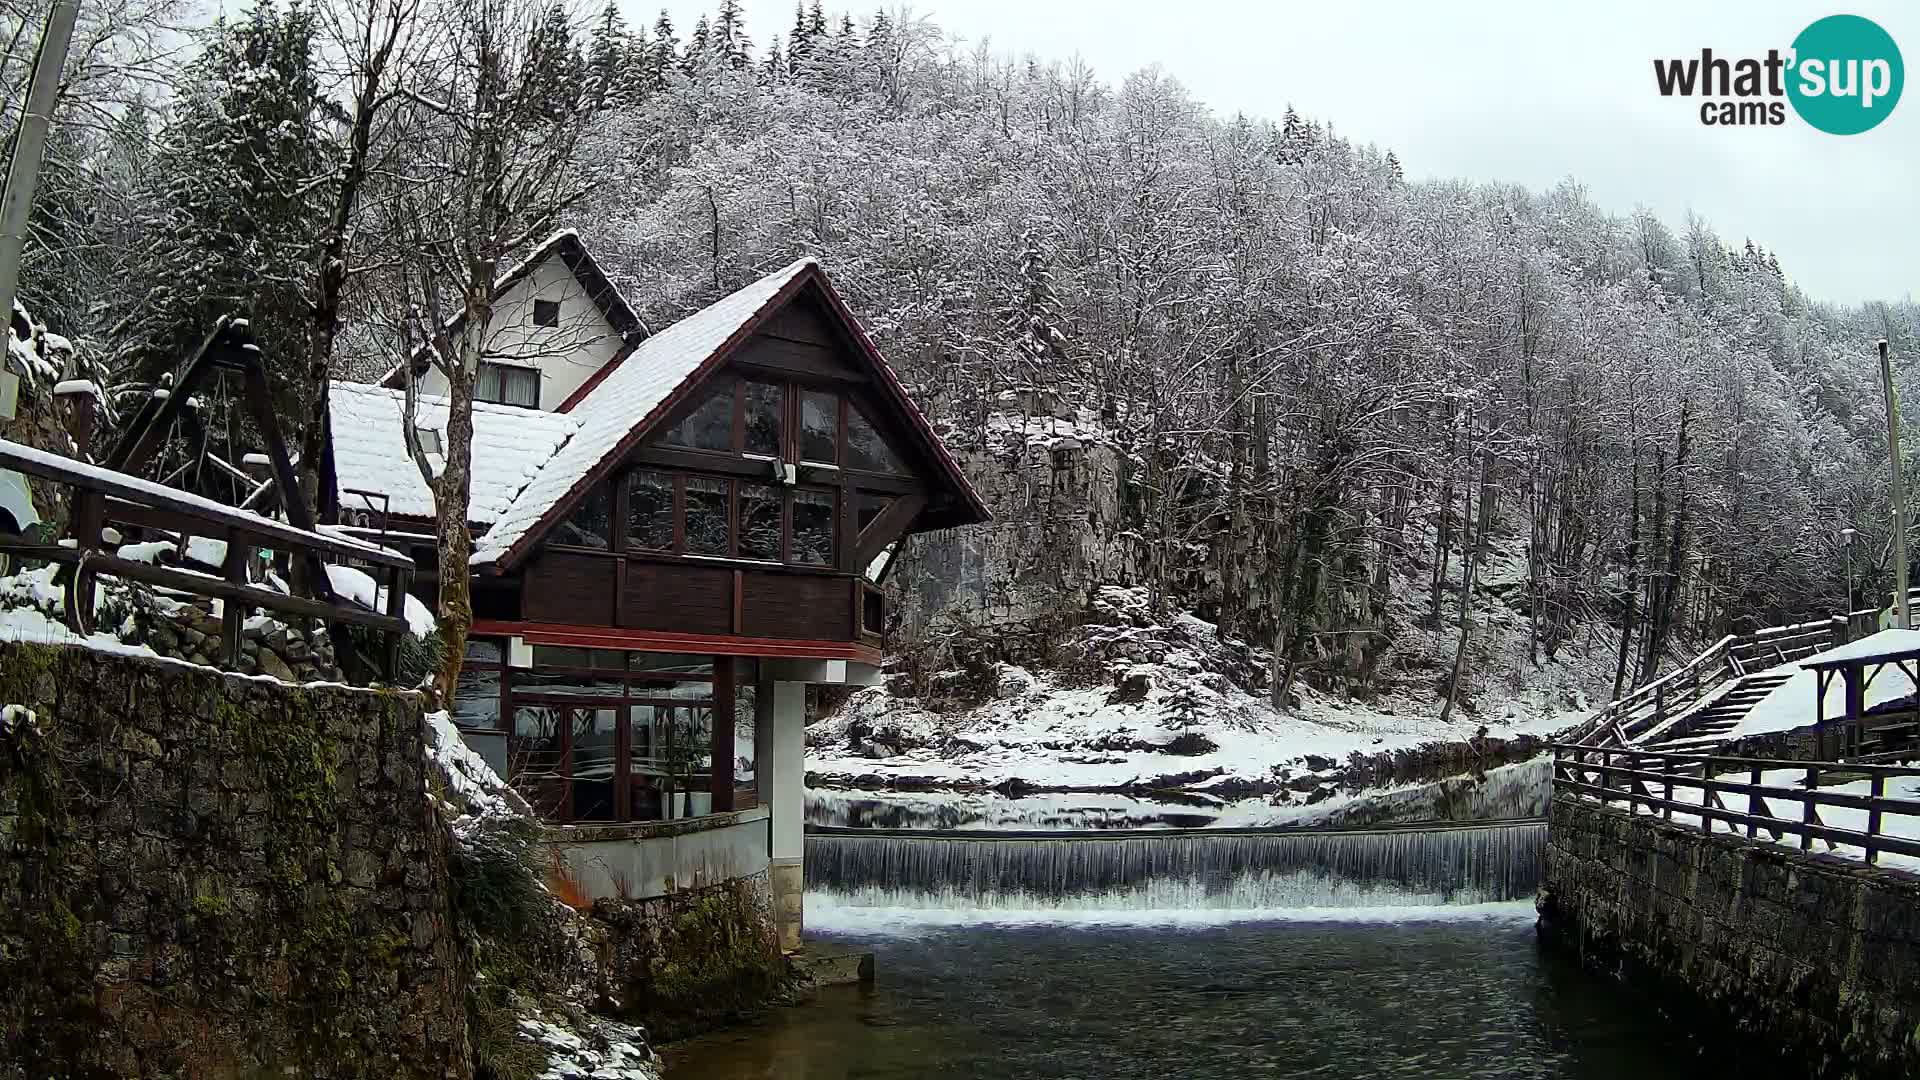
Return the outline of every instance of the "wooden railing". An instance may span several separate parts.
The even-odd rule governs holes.
[[[1920,858],[1920,840],[1884,831],[1886,816],[1912,816],[1920,829],[1920,799],[1886,795],[1887,781],[1899,777],[1920,776],[1920,767],[1766,760],[1561,743],[1553,745],[1553,791],[1594,799],[1605,805],[1623,805],[1630,813],[1647,812],[1671,821],[1677,816],[1697,816],[1702,831],[1713,832],[1713,822],[1724,822],[1732,833],[1752,838],[1766,832],[1775,841],[1796,837],[1801,850],[1811,850],[1817,840],[1831,849],[1844,844],[1861,848],[1869,865],[1885,852]],[[1863,810],[1867,816],[1865,830],[1829,826],[1821,817],[1821,809]],[[1822,780],[1868,780],[1868,794],[1825,790],[1819,786]],[[1794,787],[1763,783],[1765,772],[1802,773]],[[1799,804],[1800,815],[1791,818],[1774,813],[1769,799]],[[1691,790],[1699,793],[1698,803],[1675,797]]]
[[[1737,639],[1729,635],[1719,640],[1688,663],[1606,705],[1592,719],[1568,737],[1572,742],[1595,745],[1622,745],[1664,723],[1669,717],[1695,704],[1740,672],[1730,658],[1729,649]]]
[[[324,621],[334,628],[335,654],[348,666],[354,654],[343,630],[349,625],[368,627],[386,637],[380,665],[388,679],[397,675],[400,638],[408,631],[403,610],[414,562],[405,555],[341,535],[311,531],[140,478],[0,439],[0,466],[67,487],[72,493],[69,539],[50,544],[0,536],[0,551],[62,565],[66,579],[65,622],[79,634],[92,631],[94,580],[99,574],[222,601],[222,655],[227,666],[237,666],[243,620],[255,608]],[[184,549],[189,536],[218,541],[226,545],[219,576],[121,558],[105,538],[109,524],[166,532]],[[336,598],[321,560],[364,565],[382,587],[386,611],[374,611]],[[295,576],[306,595],[293,595],[252,582],[249,571],[255,552],[284,551],[303,572]]]
[[[1830,618],[1723,637],[1686,664],[1638,688],[1603,707],[1595,716],[1566,737],[1570,742],[1594,746],[1626,746],[1697,705],[1724,686],[1743,675],[1804,658],[1846,642],[1850,636],[1850,617],[1837,615]]]

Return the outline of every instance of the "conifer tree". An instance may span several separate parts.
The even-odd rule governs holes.
[[[765,84],[772,85],[784,81],[787,74],[786,63],[782,53],[780,37],[776,34],[771,41],[763,61],[761,74]]]
[[[683,59],[684,66],[689,73],[694,72],[705,59],[709,51],[711,40],[708,19],[703,14],[697,20],[686,47]]]
[[[586,61],[586,74],[589,98],[596,107],[619,98],[632,76],[625,68],[630,58],[627,31],[615,0],[608,0],[600,20],[593,29]]]
[[[787,55],[792,68],[797,71],[809,54],[810,44],[811,26],[804,3],[796,2],[793,26],[788,37]]]
[[[162,132],[148,177],[154,214],[146,223],[129,274],[133,286],[118,311],[114,368],[149,381],[179,366],[224,315],[248,317],[268,367],[279,408],[295,415],[302,397],[310,253],[320,225],[320,203],[307,192],[313,176],[325,173],[331,154],[319,122],[326,103],[313,67],[314,21],[309,9],[261,4],[237,24],[215,23],[203,52],[189,67],[172,120]]]
[[[655,23],[651,48],[652,62],[648,65],[651,84],[656,87],[664,82],[667,73],[680,63],[680,43],[668,12],[662,8]]]
[[[527,87],[527,102],[534,115],[546,120],[555,120],[565,117],[579,107],[586,80],[584,65],[565,7],[557,3],[547,8],[528,45],[528,62],[525,72]]]
[[[722,0],[711,28],[709,43],[719,57],[736,69],[745,67],[749,63],[751,55],[751,43],[746,31],[744,16],[738,0]]]

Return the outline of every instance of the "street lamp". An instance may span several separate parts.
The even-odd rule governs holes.
[[[1848,526],[1842,529],[1839,534],[1845,548],[1847,583],[1847,614],[1850,622],[1853,613],[1858,607],[1856,599],[1855,582],[1853,568],[1854,542],[1858,531]]]

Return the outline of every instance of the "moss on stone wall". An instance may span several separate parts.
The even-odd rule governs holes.
[[[86,650],[0,643],[0,702],[33,709],[35,723],[14,722],[0,738],[0,1030],[6,1037],[0,1077],[158,1076],[465,1077],[468,1073],[462,970],[449,932],[445,832],[428,797],[418,701],[410,695],[284,685]]]
[[[778,946],[765,879],[757,876],[643,901],[602,900],[595,903],[592,916],[609,929],[608,971],[617,986],[624,1017],[643,1023],[658,1039],[677,1039],[753,1015],[785,997],[793,978]]]

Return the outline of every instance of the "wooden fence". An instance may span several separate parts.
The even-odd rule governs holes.
[[[1676,814],[1697,816],[1703,831],[1711,832],[1715,821],[1724,822],[1734,834],[1753,838],[1764,832],[1776,841],[1794,837],[1802,850],[1811,850],[1817,840],[1831,850],[1840,845],[1860,847],[1868,864],[1877,863],[1882,851],[1920,858],[1920,840],[1884,831],[1886,816],[1911,816],[1920,830],[1920,799],[1886,795],[1889,779],[1920,775],[1920,767],[1765,760],[1563,743],[1553,745],[1553,789],[1639,812],[1642,808],[1671,822]],[[1828,825],[1820,810],[1841,808],[1866,812],[1865,831]],[[1823,789],[1819,784],[1868,780],[1867,795]],[[1802,774],[1793,787],[1764,783],[1764,773],[1786,771]],[[1774,814],[1770,799],[1800,804],[1798,817]],[[1675,796],[1690,790],[1699,792],[1698,804]]]
[[[325,622],[333,628],[336,652],[345,663],[353,655],[343,629],[349,625],[367,627],[385,637],[379,665],[390,680],[397,674],[399,643],[407,628],[403,609],[414,564],[406,555],[344,536],[305,529],[146,480],[0,439],[0,466],[66,486],[72,492],[70,540],[50,544],[0,537],[0,549],[21,557],[44,560],[67,568],[66,621],[77,633],[91,632],[94,578],[101,574],[222,601],[222,647],[226,665],[237,666],[243,620],[254,607]],[[109,551],[104,532],[110,523],[169,533],[183,549],[189,536],[218,541],[226,545],[219,577],[127,559]],[[336,598],[321,560],[362,565],[382,587],[386,610],[376,611]],[[250,581],[249,566],[256,551],[283,550],[302,571],[304,595],[293,595]]]

